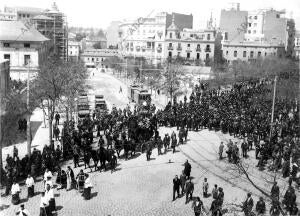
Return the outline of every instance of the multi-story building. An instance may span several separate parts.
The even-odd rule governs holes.
[[[17,14],[15,10],[11,10],[7,9],[7,10],[0,11],[0,20],[6,20],[8,21],[17,20]]]
[[[10,64],[9,60],[1,60],[0,63],[0,92],[1,90],[0,98],[1,96],[0,100],[2,104],[2,100],[1,99],[6,96],[9,90],[10,76]]]
[[[26,79],[28,69],[33,76],[39,69],[40,63],[45,60],[47,56],[47,52],[49,48],[49,39],[44,36],[40,33],[33,27],[26,26],[23,22],[19,21],[0,21],[0,60],[10,60],[10,74],[13,79]]]
[[[111,22],[109,27],[106,30],[107,46],[109,48],[116,48],[118,47],[119,39],[119,25],[122,23],[118,21],[114,21],[112,22]]]
[[[300,33],[298,30],[295,35],[295,43],[294,41],[295,45],[294,52],[294,56],[298,59],[300,59]]]
[[[99,67],[103,68],[107,66],[105,60],[108,58],[116,57],[120,57],[118,50],[112,49],[87,49],[85,50],[84,50],[80,57],[83,61],[86,67],[95,68],[95,67],[99,68]]]
[[[80,56],[81,49],[80,46],[81,48],[81,43],[74,40],[68,40],[68,57],[70,61],[78,61]]]
[[[194,61],[199,63],[202,62],[208,63],[214,55],[215,32],[214,28],[208,28],[205,30],[201,30],[183,29],[181,32],[176,25],[174,21],[168,28],[165,40],[164,56],[170,58],[182,57],[187,61]]]
[[[277,53],[276,56],[285,56],[290,57],[293,55],[294,51],[295,25],[294,20],[285,18],[285,11],[278,11],[271,9],[263,9],[255,11],[240,11],[239,3],[237,7],[230,10],[222,10],[220,22],[220,30],[223,36],[222,45],[223,43],[223,57],[229,61],[236,59],[235,50],[238,54],[237,46],[239,48],[241,53],[256,47],[257,51],[253,50],[254,53],[268,53]],[[245,60],[252,57],[241,55],[241,59]],[[232,51],[233,55],[226,55],[227,51]],[[284,47],[285,53],[282,53],[282,47]],[[248,52],[252,54],[252,51]],[[264,55],[260,56],[264,58]],[[258,56],[254,54],[253,56]]]
[[[68,48],[67,23],[65,15],[59,11],[55,1],[50,9],[46,9],[27,7],[4,7],[4,11],[18,14],[17,15],[17,20],[23,21],[27,26],[35,26],[35,28],[47,38],[51,39],[53,45],[55,50],[61,58],[67,60],[68,58]]]
[[[222,47],[223,56],[229,63],[235,60],[252,61],[258,58],[263,58],[268,56],[272,56],[283,57],[285,54],[285,48],[283,44],[282,45],[278,44],[273,44],[261,42],[252,42],[247,41],[243,42],[237,43],[239,42],[232,43],[234,42],[228,43],[223,43],[223,49]]]
[[[118,47],[124,56],[145,57],[149,61],[156,63],[162,61],[165,57],[165,45],[164,47],[165,40],[165,36],[167,28],[172,24],[172,17],[174,17],[174,22],[179,30],[181,31],[185,28],[192,28],[193,24],[193,16],[191,15],[178,14],[176,13],[169,14],[162,12],[157,14],[153,17],[145,18],[139,18],[138,20],[128,21],[124,21],[119,27],[120,46]]]

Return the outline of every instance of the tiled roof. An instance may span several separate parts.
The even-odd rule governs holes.
[[[49,39],[44,36],[33,27],[27,27],[20,21],[0,21],[0,30],[1,28],[0,35],[0,41],[16,41],[37,42],[41,42],[49,40]]]
[[[53,18],[43,15],[38,15],[32,18],[35,20],[53,20]]]

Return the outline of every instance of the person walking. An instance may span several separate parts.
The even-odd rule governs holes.
[[[173,155],[176,151],[176,149],[175,148],[177,144],[177,140],[176,135],[172,135],[171,140],[172,138],[171,145],[171,146],[173,150]]]
[[[260,215],[264,215],[266,210],[266,206],[264,201],[263,198],[264,197],[260,197],[258,202],[256,204],[256,210],[259,216]]]
[[[245,215],[246,216],[250,216],[252,211],[253,205],[253,200],[251,196],[251,193],[249,193],[248,192],[247,197],[243,204],[243,211]]]
[[[40,208],[40,215],[38,216],[52,216],[52,214],[49,209],[49,201],[45,194],[45,192],[43,192],[41,193],[42,197],[41,195]]]
[[[218,188],[217,184],[215,184],[213,189],[212,192],[212,196],[214,200],[215,198],[215,201],[218,197]]]
[[[280,192],[279,185],[278,187],[277,182],[274,182],[274,183],[271,189],[271,197],[274,199],[279,200],[279,196]]]
[[[180,186],[180,180],[177,175],[176,175],[174,179],[173,180],[173,201],[175,201],[175,193],[177,193],[177,198],[181,197],[180,196],[179,190]]]
[[[28,194],[28,198],[33,197],[34,195],[34,180],[33,178],[29,173],[28,176],[25,182],[27,187]]]
[[[58,112],[56,112],[55,117],[55,124],[58,125],[59,125],[60,116]]]
[[[185,204],[187,204],[191,199],[192,201],[194,188],[194,183],[190,180],[192,179],[190,177],[186,184],[186,200]]]
[[[181,194],[183,195],[185,191],[186,177],[185,173],[184,172],[183,170],[182,173],[180,176],[181,190]]]
[[[47,184],[45,193],[45,197],[48,199],[49,205],[49,213],[50,211],[52,215],[52,212],[56,212],[56,204],[54,195],[54,191],[53,190],[49,184]]]

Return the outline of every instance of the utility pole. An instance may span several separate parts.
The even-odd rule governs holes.
[[[142,65],[142,60],[140,63],[139,77],[139,85],[141,85],[141,79]]]
[[[31,129],[30,118],[29,107],[30,109],[29,103],[30,89],[29,91],[30,80],[29,82],[30,76],[30,61],[29,59],[28,66],[28,71],[27,76],[28,74],[27,81],[27,152],[29,153],[27,153],[30,159],[31,153]]]
[[[270,140],[271,142],[272,133],[273,125],[274,117],[275,101],[276,95],[277,79],[279,77],[275,76],[274,85],[273,95],[272,110],[271,119],[270,134]]]

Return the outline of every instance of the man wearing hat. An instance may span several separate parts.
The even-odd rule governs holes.
[[[28,198],[33,197],[34,195],[34,180],[33,178],[29,173],[28,176],[25,183],[26,183],[26,184],[28,191]]]
[[[12,198],[12,202],[15,206],[16,205],[20,203],[20,196],[19,198],[20,189],[19,185],[16,181],[15,179],[13,182],[13,184],[11,190]]]
[[[25,208],[23,203],[22,205],[21,203],[20,208],[16,213],[16,215],[21,216],[30,216],[30,214],[28,210],[26,209]]]
[[[248,192],[247,197],[244,203],[243,204],[243,210],[246,216],[250,215],[251,211],[252,211],[253,205],[253,203],[254,205],[253,200],[251,196],[251,193],[249,193]]]

